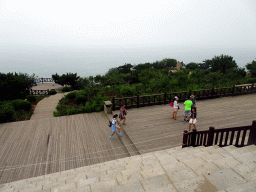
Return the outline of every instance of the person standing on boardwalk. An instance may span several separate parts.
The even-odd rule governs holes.
[[[120,137],[122,135],[121,130],[121,129],[118,125],[117,127],[117,122],[118,114],[116,114],[113,116],[111,128],[112,132],[111,137],[110,135],[110,139],[114,139],[113,135],[115,134],[116,129],[117,129],[119,133],[118,134]]]
[[[176,96],[174,97],[173,108],[173,119],[177,120],[176,119],[176,118],[179,106],[178,101],[179,98]]]
[[[192,95],[191,94],[190,99],[192,102],[193,103],[192,108],[195,107],[196,107],[196,100],[194,95]]]
[[[125,123],[126,119],[126,115],[128,111],[125,109],[125,104],[123,103],[120,109],[120,114],[119,115],[120,121],[119,121],[120,123],[123,119],[123,125],[127,125]]]
[[[191,114],[190,118],[191,116],[189,123],[189,131],[191,131],[191,126],[193,123],[194,129],[196,129],[196,125],[195,125],[197,121],[196,118],[197,114],[196,111],[196,107],[193,107],[191,111]]]
[[[183,122],[189,122],[191,113],[191,107],[193,104],[191,100],[190,101],[190,97],[188,97],[188,99],[184,102],[185,108],[184,112],[183,116],[184,114],[184,118]],[[186,116],[188,115],[188,120],[186,120]]]

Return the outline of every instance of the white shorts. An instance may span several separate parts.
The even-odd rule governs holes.
[[[197,121],[196,118],[194,120],[191,118],[189,122],[191,124],[196,124]]]

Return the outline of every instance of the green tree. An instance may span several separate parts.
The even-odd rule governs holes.
[[[199,68],[199,65],[197,63],[191,62],[186,65],[186,69],[189,69],[194,70]]]
[[[246,67],[248,71],[252,73],[252,76],[256,76],[256,61],[253,60],[252,62],[247,64]]]
[[[214,72],[219,71],[223,73],[224,73],[229,69],[233,69],[238,67],[235,61],[232,56],[224,55],[223,54],[220,56],[214,56],[214,58],[212,58],[211,71]]]

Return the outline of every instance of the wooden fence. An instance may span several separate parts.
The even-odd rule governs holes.
[[[47,82],[52,82],[52,78],[39,78],[35,80],[37,81],[35,82],[40,83],[38,82],[42,83]]]
[[[127,109],[130,108],[137,108],[145,106],[157,105],[170,103],[175,98],[173,97],[178,96],[180,101],[184,101],[185,100],[191,95],[195,95],[195,96],[197,100],[213,98],[224,96],[233,96],[251,93],[255,93],[256,91],[256,87],[253,83],[248,85],[242,85],[230,87],[217,88],[207,89],[197,90],[193,90],[182,92],[178,92],[159,94],[140,96],[139,95],[131,97],[115,98],[114,96],[112,99],[112,109],[113,111],[119,109],[120,109],[122,103],[125,103]]]
[[[220,129],[214,129],[214,127],[210,127],[209,130],[205,131],[197,131],[194,128],[192,132],[188,132],[186,129],[183,134],[183,141],[182,148],[190,146],[208,146],[217,145],[221,147],[230,145],[234,145],[237,147],[243,147],[246,142],[248,146],[249,145],[256,144],[256,121],[252,121],[252,125],[248,126],[237,127]],[[250,135],[248,136],[246,138],[246,135]],[[247,141],[245,140],[248,139]]]
[[[44,90],[33,90],[31,89],[29,93],[31,95],[44,95],[48,94],[49,90],[50,89]]]

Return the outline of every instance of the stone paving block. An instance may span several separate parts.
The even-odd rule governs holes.
[[[229,146],[222,147],[223,149],[229,152],[234,150],[238,148],[233,145],[229,145]]]
[[[130,161],[141,161],[141,155],[135,155],[137,156],[132,156],[130,157]],[[128,160],[127,162],[129,162]]]
[[[197,176],[199,177],[192,178],[188,180],[184,180],[176,182],[173,183],[173,184],[179,192],[217,192],[218,190],[215,186],[202,176]]]
[[[159,160],[156,158],[154,159],[142,160],[143,167],[144,166],[154,164],[159,163]]]
[[[196,151],[193,153],[191,153],[188,151],[189,154],[191,154],[197,158],[198,158],[209,155],[211,154],[207,151],[203,152],[204,151]]]
[[[238,153],[243,153],[256,151],[256,145],[249,145],[251,146],[240,147],[242,148],[237,148],[236,151],[240,152]]]
[[[193,158],[195,159],[191,159],[186,161],[181,162],[184,164],[188,167],[190,167],[200,165],[206,164],[206,161],[201,158]]]
[[[67,173],[60,174],[62,173],[58,172],[57,173],[53,173],[51,174],[45,175],[45,178],[48,179],[48,177],[50,181],[56,181],[56,179],[62,176],[67,176]]]
[[[240,185],[236,185],[229,188],[224,191],[229,192],[255,192],[256,190],[256,180],[254,180]]]
[[[125,169],[134,169],[139,168],[144,165],[140,162],[134,162],[132,163],[131,163],[125,166]]]
[[[167,174],[172,182],[175,183],[173,182],[178,182],[183,180],[187,180],[197,177],[196,173],[194,173],[194,172],[191,168],[187,168],[186,166],[186,168],[178,170],[172,171],[171,172],[169,171],[168,170]]]
[[[171,183],[170,179],[169,178],[166,174],[162,174],[164,175],[160,175],[152,177],[145,179],[140,180],[141,183],[145,190],[148,192],[148,191],[153,192],[162,192],[166,191],[171,192],[176,192],[176,190]]]
[[[0,192],[14,192],[15,188],[0,188]],[[18,191],[17,189],[16,191]]]
[[[161,175],[166,173],[164,169],[161,167],[156,167],[156,168],[145,170],[140,172],[140,173],[144,179],[151,177],[158,176],[156,175]]]
[[[118,163],[122,163],[127,164],[125,163],[131,160],[130,157],[126,157],[126,158],[117,159],[117,162],[114,164]]]
[[[96,170],[98,171],[94,170],[93,172],[87,172],[86,174],[87,178],[91,178],[98,177],[101,175],[106,175],[107,174],[105,169],[104,171],[101,170]]]
[[[100,192],[98,191],[107,192],[111,192],[111,188],[118,185],[117,180],[108,180],[110,181],[101,182],[94,184],[89,185],[91,186],[91,191],[94,192]]]
[[[111,166],[115,164],[115,163],[119,161],[115,160],[112,160],[110,161],[104,162],[103,164],[107,166]]]
[[[70,183],[68,184],[67,184],[59,186],[55,186],[51,188],[51,191],[56,192],[61,192],[70,190],[76,188],[76,183]]]
[[[159,159],[159,163],[163,166],[164,165],[173,164],[180,163],[176,158],[170,155],[168,155],[170,156],[165,158]]]
[[[162,168],[162,165],[159,163],[154,163],[156,164],[152,164],[140,167],[142,171],[145,171],[146,170],[155,168],[160,167]]]
[[[118,178],[123,177],[121,173],[122,172],[115,172],[111,174],[101,175],[99,178],[101,183],[102,182],[112,180],[116,180]]]
[[[212,162],[216,165],[221,169],[231,168],[238,165],[241,165],[241,163],[232,157],[226,157],[226,158],[214,160]]]
[[[244,178],[249,181],[255,179],[256,179],[256,163],[252,162],[251,162],[247,164],[242,164],[235,167],[233,167],[233,170]]]
[[[90,185],[86,185],[86,186],[78,188],[75,188],[68,191],[66,192],[91,192],[91,190]]]
[[[161,151],[157,151],[153,152],[154,156],[158,157],[159,156],[164,156],[169,154],[165,151],[163,150],[159,150]]]
[[[229,168],[227,169],[221,170],[205,176],[213,185],[217,187],[218,190],[224,190],[235,185],[240,184],[246,183],[247,181],[240,176],[231,169]]]
[[[238,155],[234,155],[235,160],[236,159],[243,164],[247,164],[251,162],[255,162],[256,160],[256,155],[251,152],[246,152]]]
[[[206,161],[210,161],[222,159],[225,158],[223,156],[217,153],[212,154],[208,155],[201,157],[201,158]]]
[[[65,185],[65,181],[60,181],[62,182],[47,182],[41,186],[44,187],[41,189],[47,189],[52,188],[58,186]]]
[[[10,185],[12,188],[21,189],[21,190],[35,188],[37,187],[37,184],[35,183],[28,183],[26,179],[26,181],[23,180],[22,182],[18,181],[19,182],[14,182],[10,183]]]
[[[36,183],[41,182],[48,181],[47,177],[46,179],[44,175],[40,176],[31,178],[28,178],[27,181],[29,183]]]
[[[171,164],[165,165],[162,166],[165,171],[168,172],[172,172],[187,168],[184,164],[180,162],[180,163],[175,164]]]
[[[227,151],[219,147],[220,148],[214,148],[210,150],[207,151],[211,154],[219,153],[217,154],[219,154],[223,156],[224,157],[228,157],[233,155],[231,154]]]
[[[211,162],[208,162],[204,164],[196,164],[191,166],[191,169],[199,176],[204,175],[208,175],[216,171],[220,170],[215,164]]]
[[[172,156],[174,156],[177,160],[181,162],[184,161],[196,158],[196,157],[186,152],[176,152],[178,153],[173,153]]]
[[[78,179],[77,186],[77,188],[80,188],[90,184],[98,183],[99,182],[99,178],[97,177],[93,178],[89,178],[89,179],[82,178]]]
[[[141,179],[143,179],[139,171],[135,169],[136,170],[131,170],[133,169],[129,170],[121,171],[122,176],[121,177],[117,177],[117,180],[120,185],[124,184],[130,181],[135,181]]]
[[[111,191],[112,189],[112,192],[143,192],[145,191],[142,186],[140,182],[139,181],[139,180],[135,181],[129,182],[128,183],[121,185],[113,187],[112,187]]]
[[[66,184],[70,183],[67,181],[71,181],[71,180],[75,182],[77,181],[77,175],[71,175],[73,176],[69,176],[57,178],[57,180],[55,181],[60,182],[65,182]]]

